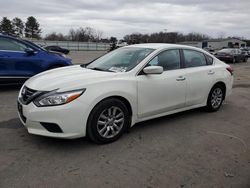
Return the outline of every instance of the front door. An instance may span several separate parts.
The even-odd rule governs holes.
[[[137,79],[138,89],[138,118],[144,118],[152,116],[156,116],[163,113],[177,109],[185,107],[186,85],[186,80],[184,71],[181,67],[180,55],[180,51],[178,50],[167,50],[162,52],[155,57],[149,62],[147,66],[162,66],[164,71],[162,74],[153,74],[149,75],[145,74],[138,75]]]

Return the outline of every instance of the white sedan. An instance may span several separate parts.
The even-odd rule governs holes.
[[[116,140],[130,127],[139,122],[199,107],[205,107],[210,111],[217,111],[221,106],[225,98],[232,92],[233,78],[233,71],[230,66],[222,62],[202,49],[180,45],[166,44],[139,44],[121,48],[107,54],[87,65],[72,66],[48,71],[37,75],[28,80],[21,89],[18,98],[18,110],[20,119],[27,129],[29,133],[38,135],[61,138],[74,138],[87,136],[97,143],[108,143]]]

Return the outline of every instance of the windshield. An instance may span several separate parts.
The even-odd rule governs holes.
[[[26,43],[27,43],[32,46],[41,50],[45,50],[46,51],[45,49],[38,45],[32,42],[27,40],[22,40]]]
[[[101,57],[94,61],[85,68],[104,71],[117,72],[126,72],[132,69],[148,56],[148,55],[154,51],[154,49],[144,48],[132,47],[129,47],[125,48],[121,48],[111,52]]]

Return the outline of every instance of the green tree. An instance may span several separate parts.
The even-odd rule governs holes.
[[[23,36],[24,27],[24,23],[23,22],[20,18],[17,17],[13,19],[12,22],[14,33],[15,35],[19,37]]]
[[[13,26],[11,22],[7,17],[3,17],[0,23],[0,32],[3,33],[10,35],[14,34]]]
[[[33,16],[29,16],[31,17],[28,17],[26,22],[25,25],[25,36],[28,38],[37,38],[37,39],[41,38],[40,34],[41,34],[40,24],[38,22]]]

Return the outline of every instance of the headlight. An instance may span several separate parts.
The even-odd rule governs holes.
[[[74,100],[81,96],[85,91],[87,89],[79,89],[81,90],[77,90],[65,92],[60,92],[52,91],[41,96],[34,100],[34,104],[39,107],[50,106],[54,106],[61,105],[69,103]]]

